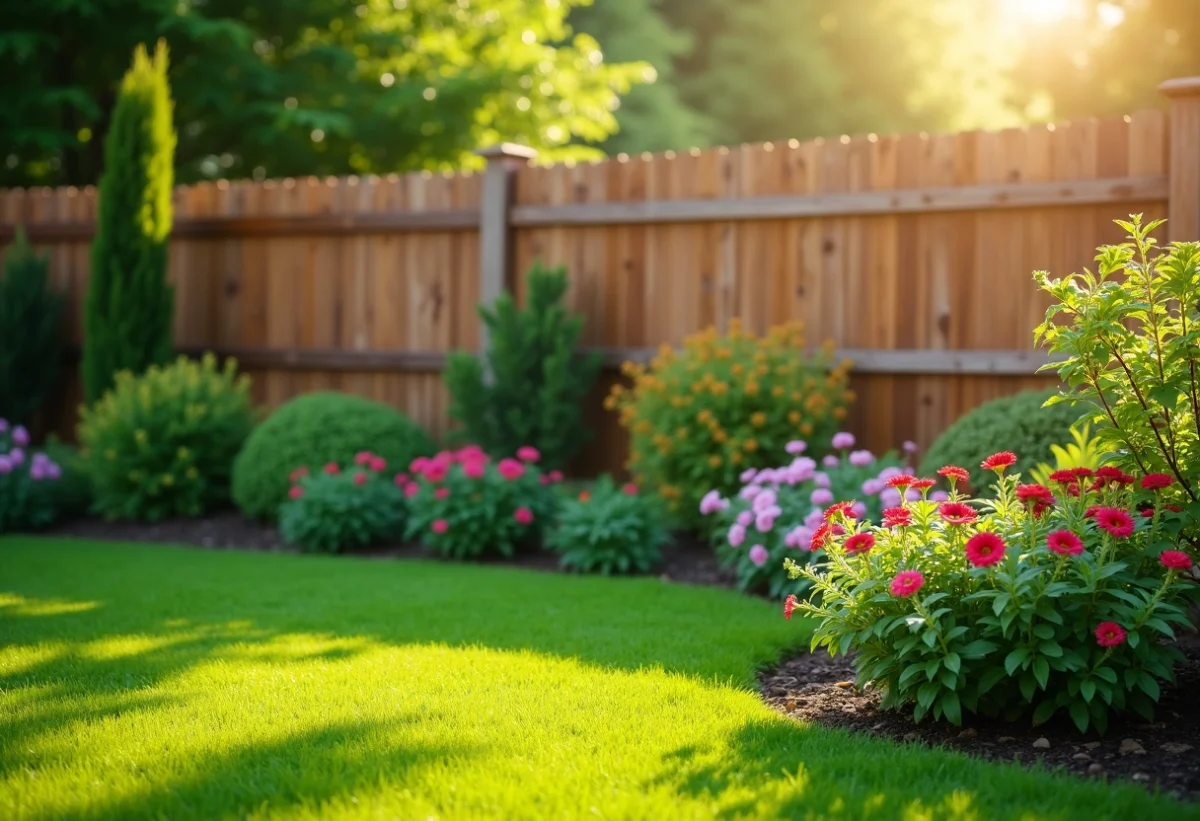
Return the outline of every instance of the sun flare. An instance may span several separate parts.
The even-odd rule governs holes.
[[[1020,21],[1037,25],[1050,25],[1061,21],[1075,14],[1080,10],[1078,0],[999,0],[1006,14]]]

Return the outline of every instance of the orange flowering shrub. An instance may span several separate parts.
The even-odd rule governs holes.
[[[699,500],[711,489],[727,494],[739,488],[738,476],[749,468],[766,468],[791,440],[829,441],[853,397],[847,386],[847,363],[834,364],[830,346],[816,353],[805,352],[801,322],[772,327],[762,338],[743,332],[740,321],[734,318],[725,336],[712,327],[686,339],[680,352],[664,346],[648,366],[626,362],[622,372],[633,380],[632,388],[617,384],[606,401],[606,408],[619,412],[620,422],[631,434],[631,454],[628,466],[642,486],[656,489],[685,524],[700,522]]]

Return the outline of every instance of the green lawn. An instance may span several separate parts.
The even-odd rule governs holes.
[[[669,585],[653,580],[613,581],[469,566],[207,551],[177,548],[13,538],[0,540],[0,818],[24,818],[600,818],[900,818],[905,819],[1198,818],[1197,810],[1128,786],[1110,787],[800,726],[769,711],[751,689],[754,669],[803,639],[798,624],[785,622],[776,606],[729,592]]]

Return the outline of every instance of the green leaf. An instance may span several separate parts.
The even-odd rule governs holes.
[[[1073,701],[1069,708],[1069,714],[1080,732],[1086,732],[1089,722],[1090,715],[1088,709],[1084,703],[1077,701]]]
[[[1034,659],[1032,666],[1033,672],[1041,688],[1045,689],[1047,685],[1049,676],[1049,663],[1045,657],[1039,656]]]
[[[982,696],[988,692],[1002,679],[1006,676],[1006,672],[998,667],[992,667],[981,677],[978,687],[978,693]]]
[[[1094,697],[1096,690],[1096,683],[1090,679],[1084,679],[1080,684],[1080,692],[1086,702],[1090,702]]]
[[[946,668],[957,674],[961,669],[961,659],[957,653],[951,652],[945,656],[943,663]]]
[[[1055,710],[1055,702],[1051,699],[1043,699],[1035,710],[1032,717],[1032,722],[1035,726],[1043,724],[1052,716]]]
[[[959,650],[959,652],[962,657],[970,659],[975,659],[984,657],[989,653],[997,649],[998,645],[994,642],[983,639],[977,639]]]
[[[940,705],[945,716],[953,725],[961,725],[962,721],[960,700],[956,692],[951,691],[943,695],[940,700]]]
[[[1014,674],[1017,669],[1029,656],[1030,652],[1028,647],[1019,647],[1009,653],[1005,660],[1004,664],[1005,672],[1010,676]]]

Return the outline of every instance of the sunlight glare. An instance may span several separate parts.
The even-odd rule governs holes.
[[[1079,11],[1077,0],[999,0],[1007,14],[1018,21],[1039,25],[1050,25],[1061,21]]]

